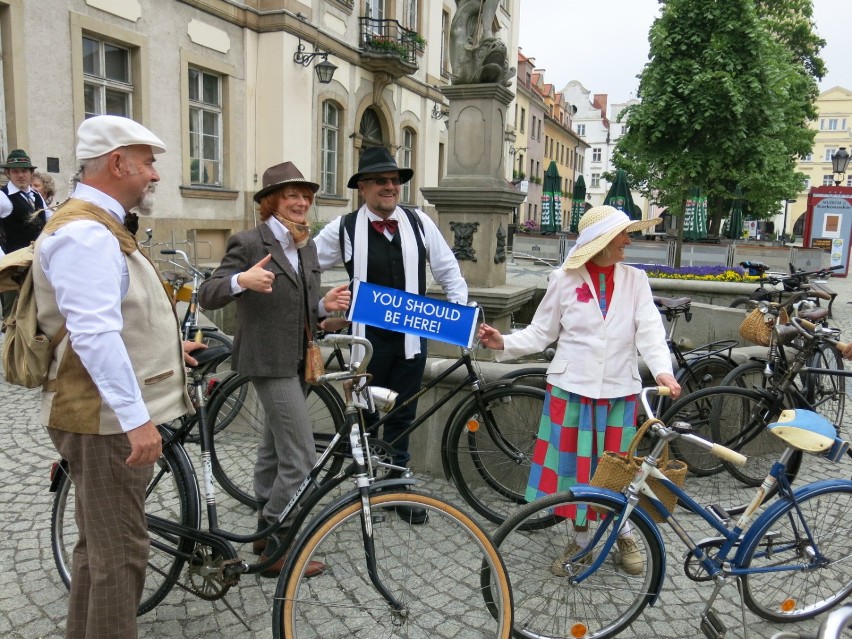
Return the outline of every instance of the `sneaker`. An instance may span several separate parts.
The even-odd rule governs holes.
[[[638,575],[642,573],[643,565],[643,560],[642,555],[635,541],[632,536],[619,537],[616,542],[621,558],[621,565],[625,572],[630,575]]]
[[[574,541],[566,547],[566,549],[551,563],[550,572],[554,575],[560,577],[565,577],[577,573],[573,572],[569,573],[566,569],[567,565],[585,566],[589,564],[593,561],[594,556],[592,552],[588,552],[573,562],[569,560],[584,550]]]

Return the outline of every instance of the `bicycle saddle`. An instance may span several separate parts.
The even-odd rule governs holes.
[[[803,409],[788,409],[781,412],[777,422],[768,424],[767,428],[786,443],[800,451],[819,454],[828,451],[835,443],[837,432],[833,424],[815,412]]]
[[[677,309],[681,307],[685,307],[688,308],[691,304],[692,299],[688,297],[676,298],[670,298],[655,296],[653,297],[655,304],[658,308],[663,308],[671,310]]]
[[[217,365],[226,359],[231,353],[231,348],[227,346],[219,346],[195,351],[189,354],[198,362],[196,366],[185,365],[189,368],[198,370],[209,364],[214,363]]]

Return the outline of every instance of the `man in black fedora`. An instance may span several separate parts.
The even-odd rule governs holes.
[[[37,238],[46,222],[46,204],[40,194],[31,187],[32,177],[35,168],[25,150],[15,149],[9,153],[5,163],[1,165],[9,181],[0,190],[0,249],[7,254],[11,252],[27,246]],[[8,315],[15,297],[15,292],[0,293],[4,318]]]
[[[462,304],[467,302],[467,287],[455,256],[433,221],[422,211],[399,206],[400,185],[412,180],[413,172],[410,168],[399,168],[391,153],[385,147],[369,147],[362,153],[357,172],[349,180],[347,187],[358,190],[365,203],[359,210],[337,218],[324,227],[315,240],[321,269],[325,270],[343,262],[350,277],[377,285],[404,290],[412,294],[426,295],[426,263],[436,281],[441,285],[449,301]],[[353,332],[369,339],[374,348],[373,357],[367,369],[375,385],[398,392],[397,405],[401,405],[421,389],[426,360],[426,340],[415,336],[355,323]],[[409,461],[408,436],[397,439],[416,417],[416,400],[409,405],[384,426],[383,441],[394,442],[394,464],[407,467]],[[398,516],[412,523],[424,523],[427,518],[425,510],[419,508],[397,507]],[[353,362],[361,359],[358,351],[353,349]]]

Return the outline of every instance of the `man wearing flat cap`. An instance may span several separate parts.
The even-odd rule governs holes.
[[[35,167],[26,152],[21,149],[15,149],[9,153],[5,163],[1,165],[9,182],[0,189],[0,255],[26,247],[38,236],[46,221],[46,204],[40,194],[31,187]],[[0,293],[4,318],[8,315],[17,293],[13,291]]]
[[[320,266],[324,270],[342,262],[351,278],[420,295],[426,294],[426,266],[428,262],[433,277],[442,287],[449,301],[462,304],[467,302],[467,287],[454,254],[432,220],[422,211],[399,206],[400,185],[411,180],[414,172],[409,168],[399,168],[391,153],[385,147],[369,147],[361,155],[357,173],[349,179],[348,188],[357,188],[365,203],[360,209],[330,222],[318,235],[316,242]],[[373,384],[396,391],[398,407],[421,389],[426,360],[426,340],[413,335],[355,324],[353,333],[367,337],[373,346],[373,356],[368,368]],[[394,445],[394,464],[407,467],[409,461],[408,436],[401,436],[416,416],[417,402],[395,412],[396,417],[385,424],[382,439]],[[427,515],[424,509],[401,506],[395,510],[402,519],[418,524],[426,522]],[[353,349],[353,362],[361,356]]]
[[[49,337],[67,329],[55,352],[42,398],[42,418],[54,445],[67,464],[74,491],[79,538],[74,549],[66,637],[136,638],[136,613],[143,591],[149,553],[149,540],[144,510],[146,488],[163,445],[155,424],[167,422],[192,410],[185,389],[186,383],[178,321],[153,265],[140,251],[133,235],[123,226],[128,210],[142,206],[160,177],[154,167],[155,154],[166,151],[163,142],[148,129],[128,118],[96,115],[79,126],[76,153],[81,177],[71,198],[52,215],[35,245],[33,275],[40,329]]]

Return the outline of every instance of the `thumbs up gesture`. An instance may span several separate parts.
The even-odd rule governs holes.
[[[272,285],[275,276],[265,268],[271,259],[271,254],[268,254],[257,263],[249,269],[241,273],[237,278],[237,283],[242,287],[254,291],[264,293],[272,293]]]

